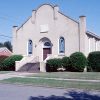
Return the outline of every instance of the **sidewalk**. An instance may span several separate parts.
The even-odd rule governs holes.
[[[93,80],[79,79],[69,79],[65,78],[67,79],[63,78],[50,78],[46,77],[48,78],[40,77],[32,77],[30,76],[37,73],[33,73],[21,72],[10,72],[12,73],[0,74],[0,80],[2,80],[15,77],[27,78],[25,77],[34,79],[38,78],[39,79],[43,79],[47,80],[45,79],[49,80],[47,79],[52,80],[61,80],[64,81],[62,80],[71,81],[86,82],[100,82],[100,80]],[[26,77],[29,76],[31,77]]]
[[[0,80],[2,80],[15,77],[26,77],[28,75],[33,75],[33,73],[29,73],[23,72],[25,73],[21,72],[12,72],[10,73],[0,74]]]
[[[38,77],[27,77],[29,78],[33,78],[34,79],[38,78],[43,79],[47,79],[51,80],[49,79],[54,80],[61,80],[72,81],[76,81],[89,82],[100,82],[100,80],[92,80],[80,79],[71,79],[59,78],[50,78]]]

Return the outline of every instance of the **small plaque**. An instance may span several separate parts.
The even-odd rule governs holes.
[[[46,25],[40,25],[40,31],[41,33],[45,33],[49,31],[49,29],[48,24],[44,24]]]

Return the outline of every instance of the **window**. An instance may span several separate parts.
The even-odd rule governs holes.
[[[48,40],[47,42],[44,42],[43,47],[44,48],[51,48],[51,44]]]
[[[28,54],[32,54],[33,46],[32,40],[29,40],[28,43]]]
[[[60,37],[59,42],[59,53],[65,53],[65,39],[62,37]]]
[[[50,42],[46,42],[45,41],[44,46],[51,46]]]

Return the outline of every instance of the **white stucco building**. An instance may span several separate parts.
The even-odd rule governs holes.
[[[33,63],[40,62],[40,69],[41,71],[45,70],[43,68],[45,60],[51,58],[55,57],[70,56],[70,54],[74,53],[74,52],[78,51],[82,52],[87,56],[89,52],[96,51],[100,51],[100,37],[91,32],[87,31],[86,24],[86,18],[85,16],[81,16],[79,17],[79,21],[76,21],[65,15],[60,12],[58,6],[53,6],[46,4],[45,4],[41,6],[36,10],[33,10],[32,12],[32,16],[20,27],[14,26],[13,29],[13,54],[19,54],[24,55],[24,57],[21,62],[16,62],[16,70],[20,70],[21,67],[28,63]]]

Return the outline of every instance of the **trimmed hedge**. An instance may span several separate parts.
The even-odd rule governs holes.
[[[59,58],[53,58],[55,59],[51,59],[47,60],[47,66],[46,64],[47,67],[46,68],[47,72],[57,72],[57,69],[62,66],[62,60]]]
[[[20,55],[13,55],[9,57],[4,60],[1,65],[2,65],[2,70],[15,70],[15,61],[19,61],[24,57]]]
[[[9,57],[7,56],[0,56],[0,71],[2,71],[2,62],[7,58]]]
[[[47,60],[47,66],[46,64],[47,72],[55,72],[58,71],[56,70],[60,68],[64,68],[67,70],[65,71],[78,72],[83,72],[85,67],[87,66],[87,60],[84,54],[80,52],[76,52],[70,55],[72,56],[69,57],[63,57],[62,59],[56,58]]]
[[[88,71],[100,72],[100,51],[97,51],[89,53],[87,60],[88,58]]]
[[[71,66],[72,67],[74,71],[83,72],[85,67],[87,64],[87,60],[84,54],[80,52],[76,52],[72,54],[71,54],[70,58]]]
[[[71,63],[70,65],[70,58],[68,57],[63,57],[62,60],[62,65],[68,72],[70,68]]]
[[[7,56],[0,56],[0,64],[7,58],[9,57]]]

